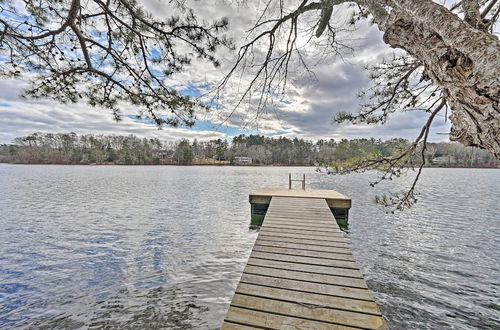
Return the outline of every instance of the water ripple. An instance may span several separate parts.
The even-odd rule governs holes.
[[[133,329],[157,328],[180,329],[190,328],[213,329],[220,325],[257,234],[248,228],[249,216],[248,192],[263,186],[284,186],[288,172],[307,173],[309,187],[339,190],[353,198],[348,239],[367,280],[390,326],[396,329],[450,328],[459,329],[498,327],[500,316],[499,287],[500,193],[500,171],[425,169],[420,187],[420,203],[410,211],[399,215],[386,214],[371,202],[374,194],[392,188],[400,189],[409,183],[408,179],[367,189],[369,178],[373,173],[337,177],[318,174],[311,168],[84,166],[17,166],[0,164],[0,324],[0,328]]]

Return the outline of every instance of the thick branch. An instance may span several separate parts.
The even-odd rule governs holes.
[[[64,31],[65,29],[73,24],[76,18],[81,7],[80,0],[72,0],[71,6],[68,12],[66,19],[61,26],[57,29],[46,32],[38,35],[30,36],[26,36],[18,34],[12,33],[7,33],[9,36],[22,39],[29,40],[38,40],[46,38],[52,36],[57,35]]]

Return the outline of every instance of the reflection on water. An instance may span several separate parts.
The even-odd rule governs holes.
[[[220,325],[257,234],[248,228],[250,217],[248,193],[264,186],[284,186],[289,171],[296,174],[307,173],[307,183],[312,188],[335,189],[353,198],[353,205],[349,217],[349,242],[389,324],[396,328],[489,328],[497,326],[500,315],[498,295],[499,271],[499,172],[494,170],[458,170],[428,169],[423,175],[421,203],[403,215],[387,215],[371,202],[374,190],[368,188],[368,174],[337,177],[317,174],[312,168],[192,167],[46,166],[0,165],[0,328],[166,328],[175,329],[198,328],[214,329]]]

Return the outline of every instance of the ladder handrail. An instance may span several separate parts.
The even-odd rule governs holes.
[[[303,179],[292,179],[291,173],[289,173],[289,190],[293,189],[292,188],[292,182],[301,182],[302,184],[302,190],[305,190],[305,174],[303,174]]]

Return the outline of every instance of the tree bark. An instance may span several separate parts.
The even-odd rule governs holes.
[[[378,25],[384,33],[384,41],[392,47],[404,49],[424,63],[425,73],[434,83],[442,88],[451,110],[452,125],[450,139],[468,146],[475,146],[492,151],[496,158],[500,158],[500,112],[499,108],[500,88],[500,42],[496,37],[473,27],[441,5],[429,0],[392,0],[394,9],[384,22]]]

